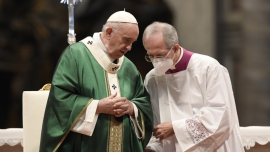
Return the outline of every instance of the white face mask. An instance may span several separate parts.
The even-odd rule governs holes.
[[[172,67],[173,63],[173,61],[174,60],[170,59],[165,58],[164,60],[160,59],[154,59],[153,64],[155,71],[159,74],[165,74],[166,71],[171,67]]]
[[[170,59],[166,58],[167,56],[170,52],[171,51],[170,49],[169,53],[167,54],[165,58],[159,58],[154,58],[152,63],[153,63],[154,68],[157,73],[162,75],[165,74],[165,73],[169,68],[173,66],[173,59],[175,55],[175,53],[172,59]]]

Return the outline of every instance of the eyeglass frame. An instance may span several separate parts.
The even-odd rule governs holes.
[[[154,56],[156,57],[150,56],[146,53],[145,58],[146,61],[149,62],[153,62],[154,59],[159,58],[162,60],[164,60],[170,53],[174,46],[175,45],[173,45],[167,54],[162,56]],[[164,56],[165,56],[165,57],[164,58]]]

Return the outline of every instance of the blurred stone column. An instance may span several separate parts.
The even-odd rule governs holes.
[[[166,0],[166,1],[172,10],[174,15],[173,17],[174,21],[174,26],[178,32],[179,40],[180,45],[189,50],[194,52],[208,55],[214,57],[216,56],[215,51],[215,22],[215,0]]]
[[[235,87],[236,95],[236,99],[237,103],[241,106],[238,111],[240,123],[241,126],[260,125],[270,125],[270,57],[270,0],[242,0],[242,13],[243,41],[242,48],[238,54],[238,59],[236,63],[237,68],[236,73],[236,83]]]

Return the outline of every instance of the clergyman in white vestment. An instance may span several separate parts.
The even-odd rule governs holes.
[[[244,152],[240,135],[238,118],[230,79],[227,69],[218,63],[219,62],[211,57],[191,52],[186,50],[178,45],[178,36],[174,27],[166,23],[154,22],[145,29],[143,36],[143,42],[144,46],[147,51],[146,60],[152,62],[154,67],[147,75],[145,79],[145,86],[149,93],[151,98],[151,102],[154,114],[154,124],[153,135],[149,143],[145,152],[233,152]]]

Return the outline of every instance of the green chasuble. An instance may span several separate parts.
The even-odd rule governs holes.
[[[133,63],[124,56],[119,59],[117,64],[112,63],[103,51],[90,36],[79,42],[71,45],[67,47],[61,56],[54,74],[43,121],[40,146],[40,152],[52,152],[52,151],[67,152],[142,152],[149,141],[152,134],[153,122],[152,110],[149,100],[149,96],[143,84],[141,76]],[[80,117],[92,100],[99,100],[108,96],[113,93],[117,89],[119,90],[118,94],[134,103],[138,109],[138,115],[137,122],[142,133],[137,136],[134,125],[129,115],[125,115],[121,117],[117,118],[112,115],[104,114],[99,114],[92,136],[85,135],[71,131],[74,126]]]

